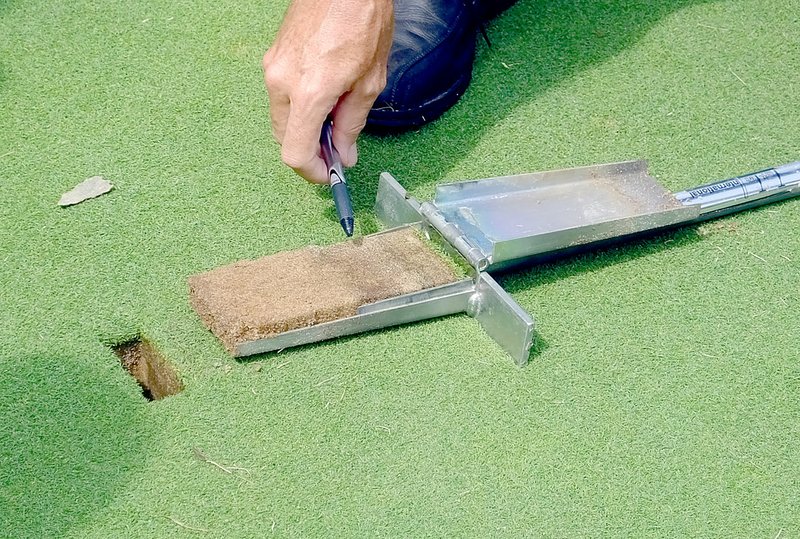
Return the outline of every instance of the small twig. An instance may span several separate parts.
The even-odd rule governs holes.
[[[750,252],[748,253],[757,259],[767,264],[768,264],[767,260],[754,253]]]
[[[3,158],[10,155],[15,152],[12,150],[11,150],[2,155],[0,155],[0,158]]]
[[[197,458],[203,462],[210,464],[218,468],[224,472],[230,475],[235,475],[234,472],[239,471],[245,472],[249,475],[250,471],[242,467],[234,466],[225,466],[213,460],[206,455],[198,448],[192,448]]]
[[[787,256],[785,255],[780,255],[781,257],[790,262],[793,262],[793,260]]]
[[[285,362],[280,364],[276,366],[276,369],[278,369],[282,368],[288,364],[290,362],[288,361]]]
[[[774,538],[775,539],[779,539],[784,531],[782,527],[777,533]]]
[[[727,28],[713,26],[711,25],[701,23],[697,23],[698,26],[710,29],[717,30],[726,30],[727,32]]]
[[[391,429],[389,427],[382,425],[377,425],[376,428],[384,430],[390,433],[391,433]]]
[[[216,462],[211,459],[206,455],[198,448],[193,448],[196,457],[203,462],[210,464],[218,468],[224,472],[228,474],[233,474],[233,470]]]
[[[193,531],[202,532],[208,533],[210,530],[204,528],[194,527],[181,522],[171,516],[167,516],[168,519],[177,525],[183,528]]]
[[[729,68],[729,70],[744,86],[749,88],[749,85],[737,74],[731,69],[733,68]]]
[[[315,385],[315,387],[319,387],[329,382],[334,380],[334,379],[338,378],[338,375],[337,375],[321,381]]]

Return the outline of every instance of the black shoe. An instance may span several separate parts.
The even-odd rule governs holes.
[[[515,0],[500,0],[493,2],[486,0],[394,0],[395,26],[392,46],[388,62],[387,85],[374,104],[367,119],[367,128],[373,131],[396,131],[419,127],[437,118],[454,105],[464,93],[470,82],[475,55],[476,33],[483,23],[513,4]]]

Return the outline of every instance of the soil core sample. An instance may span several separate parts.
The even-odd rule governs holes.
[[[236,262],[189,278],[190,303],[205,324],[232,354],[241,343],[270,337],[288,331],[355,315],[361,305],[457,281],[459,277],[453,264],[429,246],[412,227],[371,235],[347,242],[324,247],[312,246],[294,251],[277,253],[259,259]]]

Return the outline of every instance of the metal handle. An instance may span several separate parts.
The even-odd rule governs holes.
[[[695,187],[675,194],[676,198],[685,206],[700,206],[702,215],[712,214],[716,216],[722,213],[729,213],[743,205],[751,207],[772,202],[777,198],[784,198],[795,195],[794,191],[800,187],[800,161],[778,167],[767,169],[757,172]]]

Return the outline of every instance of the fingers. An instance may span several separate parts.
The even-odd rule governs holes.
[[[274,42],[263,58],[264,78],[270,101],[270,117],[273,134],[281,147],[283,161],[308,181],[327,182],[327,171],[320,156],[319,139],[321,128],[326,116],[333,111],[334,120],[333,139],[345,166],[353,166],[357,159],[356,140],[365,125],[368,112],[386,81],[386,66],[392,42],[393,16],[393,0],[292,0]]]
[[[280,63],[273,61],[274,51],[271,49],[264,54],[262,62],[264,80],[268,95],[269,103],[269,111],[273,136],[279,144],[283,141],[290,108],[290,102],[288,94],[285,88],[285,75],[280,67]]]
[[[288,96],[279,94],[276,92],[268,91],[269,97],[269,110],[272,133],[276,141],[281,144],[284,138],[290,110],[290,102]]]
[[[322,123],[333,105],[325,103],[319,96],[321,92],[292,90],[291,79],[284,63],[271,61],[272,52],[268,51],[263,57],[264,78],[269,97],[270,107],[270,117],[273,135],[281,147],[282,160],[304,178],[312,183],[326,183],[328,180],[326,167],[320,156],[319,139]]]
[[[276,111],[272,113],[273,131],[282,148],[282,161],[311,183],[328,183],[328,170],[320,155],[319,138],[323,123],[334,105],[321,102],[310,96],[298,96],[296,100],[284,99],[276,100]],[[357,151],[356,140],[366,124],[366,119],[372,105],[381,88],[374,85],[366,89],[362,86],[358,89],[344,94],[332,112],[333,120],[333,144],[338,150],[344,166],[351,167],[357,163]]]
[[[371,84],[361,83],[351,91],[342,96],[332,114],[333,118],[333,129],[332,136],[334,145],[338,150],[344,166],[351,167],[355,165],[358,159],[356,142],[359,135],[366,125],[367,115],[386,81],[381,84]]]
[[[296,171],[300,176],[313,183],[328,183],[327,167],[320,155],[320,135],[323,123],[332,106],[326,106],[320,102],[309,105],[300,102],[290,103],[290,106],[286,127],[282,142],[282,159],[284,163]]]
[[[383,88],[386,80],[385,64],[380,63],[365,74],[348,90],[344,83],[327,75],[325,70],[316,70],[314,77],[304,77],[301,84],[297,82],[297,70],[289,66],[272,47],[263,57],[264,78],[270,101],[270,117],[273,135],[281,147],[282,161],[304,178],[312,183],[328,183],[328,171],[320,155],[319,137],[323,122],[329,113],[333,116],[333,143],[339,152],[343,166],[352,167],[358,159],[356,141],[366,124],[367,116],[373,103]]]

